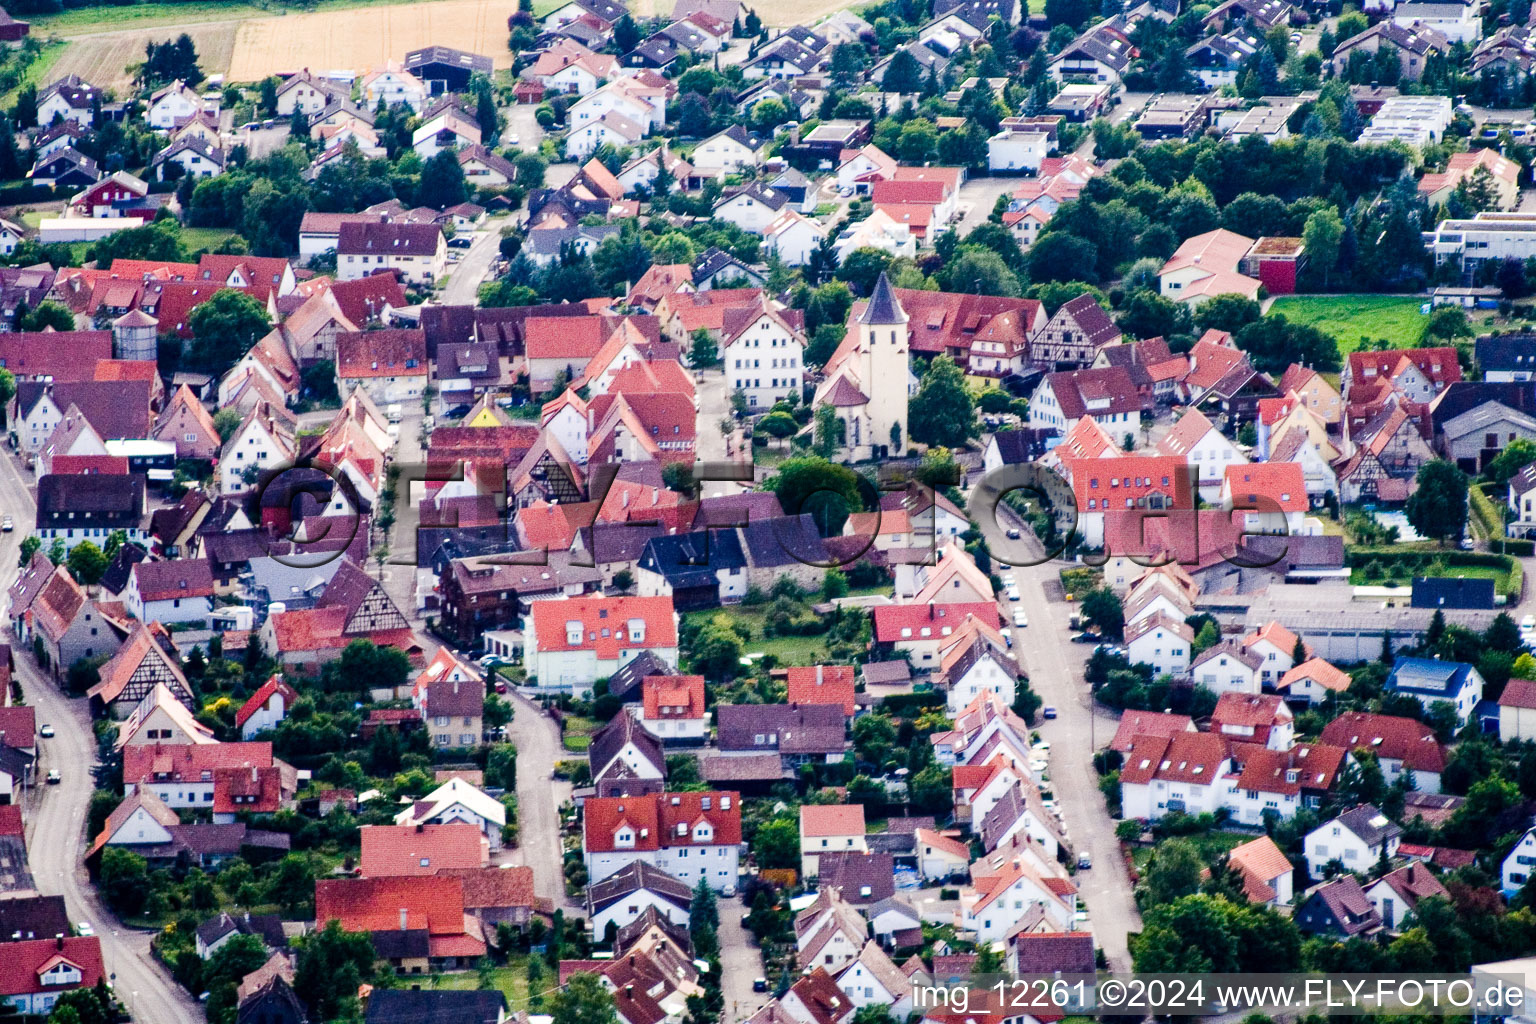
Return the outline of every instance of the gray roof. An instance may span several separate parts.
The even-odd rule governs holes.
[[[398,1024],[407,1020],[414,1024],[496,1024],[503,1019],[506,1009],[505,995],[497,990],[453,990],[375,989],[369,998],[365,1021],[369,1024]],[[376,949],[379,945],[378,938],[383,933],[376,932],[374,938]]]
[[[825,565],[830,561],[826,546],[810,514],[803,514],[753,522],[740,529],[739,534],[750,564],[756,568],[795,565]]]
[[[722,751],[762,752],[777,751],[782,754],[813,754],[846,751],[846,717],[839,705],[736,705],[722,704],[715,708],[718,744]],[[763,737],[763,743],[756,742],[758,735]]]
[[[666,764],[660,741],[643,728],[634,716],[621,711],[594,735],[589,746],[589,765],[595,782],[606,768],[616,759],[626,744],[633,744],[639,753],[665,777],[666,773]]]
[[[688,884],[661,869],[643,861],[635,861],[588,888],[587,909],[593,914],[639,891],[648,891],[682,909],[690,907],[692,889]]]
[[[907,318],[895,295],[886,273],[882,271],[871,294],[870,298],[860,318],[861,323],[867,325],[893,325],[907,323]]]
[[[1401,835],[1401,828],[1392,822],[1377,808],[1368,804],[1355,806],[1341,813],[1335,820],[1370,846],[1375,846]]]

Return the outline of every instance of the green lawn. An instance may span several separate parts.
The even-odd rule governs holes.
[[[1219,831],[1205,833],[1182,837],[1192,843],[1202,858],[1208,860],[1216,854],[1226,851],[1255,837],[1247,834]],[[1133,862],[1138,873],[1143,873],[1156,846],[1136,847],[1133,852]]]
[[[573,752],[581,752],[587,750],[590,745],[593,733],[598,729],[599,723],[593,720],[574,716],[570,716],[565,719],[565,728],[563,736],[563,744],[566,749]]]
[[[494,970],[494,986],[506,995],[509,1012],[522,1011],[528,1009],[529,989],[525,954],[509,954],[508,965]],[[473,971],[437,975],[435,988],[446,990],[478,990],[480,986],[478,973]]]
[[[765,606],[753,607],[734,606],[726,609],[708,609],[687,613],[684,618],[692,617],[708,619],[720,613],[747,624],[752,629],[752,638],[743,644],[744,655],[765,654],[775,656],[779,665],[814,665],[817,658],[825,655],[824,636],[788,636],[765,638],[762,631]]]
[[[1284,314],[1288,320],[1315,326],[1334,337],[1338,342],[1341,356],[1361,347],[1362,340],[1387,339],[1393,347],[1414,347],[1420,343],[1428,318],[1419,311],[1424,300],[1418,297],[1368,294],[1279,296],[1270,307],[1270,314]]]
[[[36,59],[27,69],[16,89],[0,96],[0,101],[9,106],[14,102],[16,92],[23,86],[29,84],[40,84],[49,70],[63,53],[68,44],[62,41],[49,41],[44,44]]]
[[[1486,566],[1454,566],[1434,575],[1447,578],[1459,577],[1495,580],[1495,591],[1500,594],[1510,594],[1511,582],[1510,573],[1504,570]],[[1366,579],[1362,568],[1356,568],[1351,571],[1350,581],[1352,585],[1372,585],[1381,586],[1391,582],[1403,587],[1411,586],[1412,574],[1406,574],[1374,581]]]
[[[180,231],[180,237],[189,253],[204,249],[212,250],[221,244],[235,233],[231,229],[214,227],[183,227]]]

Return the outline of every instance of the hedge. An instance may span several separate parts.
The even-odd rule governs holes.
[[[1472,487],[1468,489],[1469,505],[1472,515],[1480,526],[1483,537],[1491,540],[1503,534],[1504,520],[1502,514],[1481,487]]]
[[[1500,538],[1489,542],[1490,551],[1516,557],[1530,557],[1536,553],[1536,541],[1524,539],[1510,539]]]
[[[945,706],[947,699],[943,692],[928,690],[887,696],[881,700],[881,707],[895,717],[904,718],[916,718],[929,709]]]
[[[1402,550],[1395,548],[1352,548],[1345,553],[1346,564],[1351,568],[1358,568],[1371,561],[1376,561],[1386,566],[1399,564],[1409,571],[1421,569],[1438,560],[1451,567],[1464,566],[1475,566],[1506,570],[1510,570],[1517,564],[1506,555],[1448,549],[1429,551]]]

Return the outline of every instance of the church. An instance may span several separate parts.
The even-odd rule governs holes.
[[[909,318],[883,272],[862,312],[854,316],[843,341],[825,366],[825,377],[814,396],[815,407],[832,406],[840,424],[840,449],[852,462],[903,455],[908,443],[907,425],[908,399],[915,385],[909,362],[910,344]]]

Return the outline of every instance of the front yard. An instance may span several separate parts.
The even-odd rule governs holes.
[[[825,658],[825,635],[805,636],[783,636],[765,637],[763,630],[767,605],[750,607],[737,605],[724,608],[708,609],[686,613],[684,619],[705,622],[722,613],[748,626],[751,630],[751,638],[743,643],[744,656],[772,655],[779,665],[812,665]]]
[[[1210,831],[1177,837],[1186,840],[1194,845],[1202,860],[1208,861],[1217,854],[1224,853],[1256,836],[1247,834],[1222,831]],[[1135,847],[1132,852],[1132,860],[1138,875],[1144,874],[1148,863],[1156,847],[1155,845]]]

